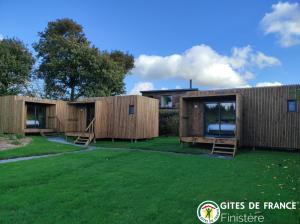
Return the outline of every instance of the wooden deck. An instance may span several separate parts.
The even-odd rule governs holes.
[[[236,138],[225,138],[207,137],[181,137],[180,140],[181,142],[186,143],[205,143],[212,144],[216,141],[218,143],[223,144],[234,145],[236,141]]]
[[[27,128],[29,129],[24,129],[25,134],[35,133],[39,133],[43,132],[44,133],[51,132],[55,132],[55,130],[53,129],[45,129],[31,128]]]
[[[80,137],[78,136],[89,137],[90,135],[90,133],[86,132],[87,133],[81,132],[65,132],[65,136],[72,137]]]

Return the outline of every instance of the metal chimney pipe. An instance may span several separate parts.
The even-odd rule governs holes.
[[[189,80],[190,88],[191,90],[192,88],[192,79]]]

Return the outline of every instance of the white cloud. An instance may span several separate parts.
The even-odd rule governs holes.
[[[147,55],[141,55],[135,59],[135,67],[130,73],[135,74],[144,79],[148,80],[174,78],[179,78],[187,80],[192,79],[196,85],[220,88],[243,86],[247,84],[247,80],[252,79],[254,76],[250,70],[256,67],[261,68],[269,66],[279,65],[280,61],[278,59],[266,55],[261,52],[256,52],[249,46],[242,48],[233,48],[231,56],[222,55],[215,51],[210,47],[206,45],[196,45],[180,54],[175,54],[167,56]]]
[[[261,21],[261,25],[263,29],[265,34],[274,34],[278,36],[279,40],[279,44],[283,47],[288,47],[300,44],[300,6],[298,3],[280,2],[279,3],[272,5],[272,12],[266,13]]]
[[[0,41],[4,39],[4,37],[1,33],[0,36]]]
[[[251,55],[251,62],[259,68],[263,68],[273,66],[281,65],[281,62],[276,58],[268,56],[261,52],[257,52],[255,55]]]
[[[180,85],[176,85],[175,89],[182,89]]]
[[[129,95],[141,95],[140,91],[142,91],[153,90],[154,88],[154,87],[153,83],[149,82],[138,82],[140,83],[136,83],[131,91],[130,91]]]
[[[260,82],[262,83],[257,83],[256,86],[257,87],[274,86],[280,86],[283,84],[279,82]]]

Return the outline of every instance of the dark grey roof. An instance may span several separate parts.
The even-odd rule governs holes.
[[[158,90],[154,90],[140,91],[142,93],[152,93],[167,92],[181,92],[194,91],[198,91],[198,88],[189,88],[185,89],[174,89]]]

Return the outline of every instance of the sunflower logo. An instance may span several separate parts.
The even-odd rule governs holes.
[[[202,223],[208,223],[210,224],[214,223],[219,219],[220,215],[220,209],[217,203],[216,203],[212,201],[204,201],[198,206],[197,211],[197,215],[199,219]]]

